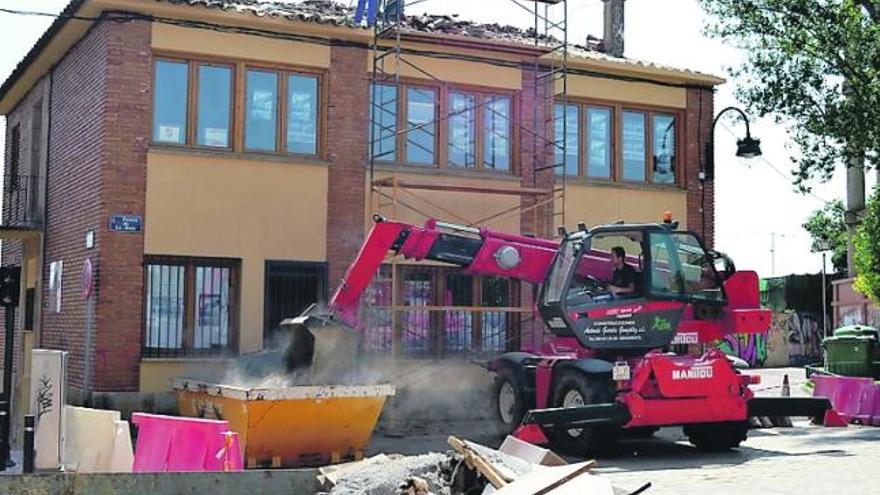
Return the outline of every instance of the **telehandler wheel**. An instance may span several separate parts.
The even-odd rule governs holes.
[[[499,432],[506,435],[512,432],[521,423],[526,411],[526,407],[522,396],[522,392],[513,374],[509,370],[501,369],[495,377],[492,393],[492,407],[494,415],[497,421]]]
[[[734,421],[730,422],[702,423],[685,425],[683,429],[689,440],[699,450],[718,452],[724,451],[738,447],[742,441],[746,440],[749,426],[747,421]]]
[[[615,398],[615,392],[610,375],[589,375],[583,372],[574,370],[568,370],[563,372],[555,382],[550,403],[554,407],[577,407],[585,405],[609,403],[613,402]],[[598,427],[548,430],[546,433],[553,446],[569,454],[576,455],[602,452],[613,446],[615,437],[621,428],[604,426]]]
[[[629,438],[643,439],[647,439],[651,438],[659,431],[660,427],[645,426],[643,427],[634,427],[630,428],[622,429],[622,435]]]

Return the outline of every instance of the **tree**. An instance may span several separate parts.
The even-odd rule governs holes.
[[[793,154],[795,184],[803,191],[809,190],[809,182],[814,179],[829,180],[837,164],[847,164],[848,150],[864,150],[866,169],[876,167],[880,158],[880,0],[699,0],[702,6],[714,19],[707,32],[743,49],[748,60],[730,71],[740,84],[736,95],[752,112],[761,116],[771,115],[779,123],[788,123],[790,136],[801,152]],[[849,87],[844,95],[844,80]]]
[[[802,226],[810,235],[812,240],[811,249],[818,252],[820,241],[826,240],[830,243],[832,250],[831,260],[835,271],[844,274],[847,270],[847,230],[844,220],[844,206],[842,200],[834,200],[823,207],[813,212],[806,222]]]
[[[854,261],[857,273],[854,286],[858,291],[867,296],[877,304],[880,304],[880,241],[880,192],[880,188],[876,188],[872,196],[866,204],[865,214],[853,240],[855,245]]]

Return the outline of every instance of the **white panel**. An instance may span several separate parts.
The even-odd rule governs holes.
[[[66,365],[67,353],[63,351],[34,349],[32,355],[31,387],[30,398],[31,404],[30,409],[35,417],[35,448],[36,452],[35,469],[56,470],[61,467],[61,455],[63,448],[63,410],[65,406],[66,374]]]

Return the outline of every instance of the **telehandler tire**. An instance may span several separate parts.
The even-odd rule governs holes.
[[[565,370],[556,380],[551,396],[550,403],[552,407],[576,407],[584,405],[610,403],[614,401],[616,395],[610,375],[592,375],[576,370]],[[551,429],[545,432],[551,442],[551,448],[555,448],[572,455],[594,454],[606,451],[614,445],[615,437],[620,431],[619,427],[602,426],[598,427],[562,429]]]
[[[526,412],[526,408],[520,387],[512,372],[502,369],[495,375],[492,391],[492,409],[500,433],[505,435],[510,433],[519,426]]]
[[[748,421],[730,421],[732,422],[702,423],[685,425],[683,429],[686,436],[688,436],[690,443],[700,450],[714,452],[722,452],[738,447],[740,443],[746,440],[749,428]]]

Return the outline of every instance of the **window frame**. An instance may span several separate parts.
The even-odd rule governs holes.
[[[187,142],[182,145],[178,144],[177,146],[188,146],[199,149],[231,151],[234,147],[234,130],[236,79],[236,64],[210,61],[191,61],[189,65],[189,89],[187,109]],[[204,66],[226,68],[230,69],[229,118],[228,139],[228,145],[224,147],[203,145],[198,143],[199,121],[199,100],[201,93],[200,68]]]
[[[161,142],[154,139],[155,106],[152,100],[150,104],[150,146],[220,152],[232,152],[246,154],[304,158],[314,160],[326,160],[328,84],[327,70],[300,66],[277,64],[247,60],[232,60],[228,58],[175,52],[154,51],[151,72],[151,90],[155,92],[156,63],[161,61],[186,64],[188,79],[185,138],[184,143]],[[198,68],[202,65],[228,67],[232,70],[231,79],[229,146],[225,148],[197,145],[198,122],[198,98],[199,92]],[[276,151],[250,150],[245,147],[247,70],[274,72],[278,78],[276,110]],[[293,153],[288,151],[286,135],[288,124],[288,78],[291,74],[317,78],[316,154]]]
[[[436,168],[440,165],[441,129],[448,119],[439,119],[442,112],[441,101],[442,88],[436,85],[421,83],[409,83],[400,85],[398,92],[397,126],[407,131],[398,134],[396,146],[396,162],[407,166],[427,168]],[[434,134],[433,138],[434,144],[432,163],[422,163],[408,162],[409,134],[409,89],[416,89],[420,91],[431,91],[434,95]]]
[[[191,129],[195,127],[193,123],[194,90],[193,77],[193,61],[179,56],[154,55],[152,62],[151,73],[151,98],[149,115],[150,119],[150,146],[158,146],[180,148],[187,148],[192,146],[190,134],[195,131]],[[187,68],[187,80],[186,101],[184,131],[184,143],[179,143],[164,141],[157,141],[155,138],[155,131],[156,119],[155,102],[157,67],[157,62],[167,62],[172,63],[185,64]]]
[[[376,82],[381,85],[387,85],[398,88],[396,125],[398,130],[394,160],[374,160],[377,166],[398,166],[419,169],[440,169],[460,171],[478,171],[508,175],[518,175],[520,170],[520,161],[517,123],[520,113],[519,102],[516,96],[516,91],[510,89],[463,84],[452,84],[429,81],[402,76],[396,86],[393,81]],[[407,133],[399,130],[407,128],[407,110],[408,90],[413,87],[424,89],[432,89],[435,93],[435,158],[433,164],[409,163],[407,159]],[[448,158],[449,136],[449,120],[448,109],[453,91],[473,96],[476,100],[474,109],[475,129],[475,162],[473,167],[451,166]],[[510,162],[508,169],[498,169],[484,166],[486,133],[485,120],[486,116],[485,101],[489,97],[508,97],[510,104],[509,130]],[[371,140],[371,131],[372,121],[367,124],[368,140]],[[373,90],[369,83],[367,99],[371,101]]]
[[[142,291],[141,332],[141,358],[196,358],[209,357],[224,358],[238,355],[240,350],[241,284],[241,259],[232,258],[193,257],[169,255],[145,255],[142,264],[143,287]],[[147,309],[147,296],[150,289],[149,280],[149,266],[172,266],[184,268],[183,317],[181,344],[179,348],[148,347],[149,331]],[[195,348],[196,314],[197,305],[195,287],[197,267],[225,268],[229,269],[229,308],[227,336],[228,342],[224,349]]]
[[[578,176],[567,174],[565,178],[595,183],[645,186],[663,188],[685,188],[683,149],[684,137],[684,109],[598,99],[568,96],[566,104],[579,106],[579,140]],[[645,115],[645,180],[623,180],[623,139],[622,132],[623,114],[626,111],[636,112]],[[610,165],[611,169],[609,178],[588,176],[588,152],[589,148],[588,115],[591,108],[610,110],[611,127],[609,148],[611,154]],[[657,183],[653,181],[653,125],[655,115],[673,117],[675,123],[673,127],[675,136],[673,141],[676,152],[672,163],[676,178],[670,183]],[[561,173],[556,180],[562,179]],[[558,100],[553,104],[561,104]]]
[[[10,128],[9,133],[8,150],[9,148],[8,176],[9,192],[18,190],[20,189],[21,163],[21,146],[22,142],[21,127],[21,123],[17,122]]]

